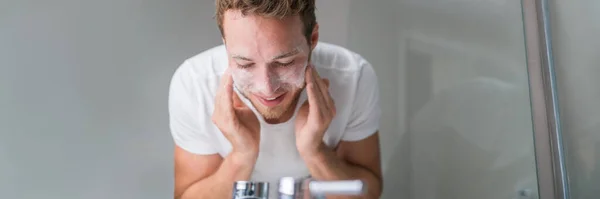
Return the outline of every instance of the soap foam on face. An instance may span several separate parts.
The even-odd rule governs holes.
[[[281,90],[291,90],[294,88],[300,88],[303,84],[305,80],[305,71],[307,66],[307,62],[304,62],[302,67],[293,66],[273,69],[269,69],[266,79],[259,76],[261,75],[256,75],[254,69],[244,69],[236,67],[232,69],[232,77],[237,88],[244,92],[266,94],[264,95],[272,94]]]

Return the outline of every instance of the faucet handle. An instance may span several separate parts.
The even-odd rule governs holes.
[[[233,194],[233,199],[268,199],[269,197],[269,183],[267,182],[261,182],[241,181],[236,181],[235,183],[234,181],[233,191],[232,196]]]

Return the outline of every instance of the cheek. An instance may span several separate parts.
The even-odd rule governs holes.
[[[304,82],[305,75],[306,65],[301,65],[303,66],[299,66],[292,68],[288,68],[285,72],[281,73],[280,79],[285,82],[288,83],[298,86],[298,84],[300,84]]]
[[[254,77],[253,73],[250,72],[242,69],[232,69],[232,78],[236,85],[239,86],[248,85],[252,82]]]

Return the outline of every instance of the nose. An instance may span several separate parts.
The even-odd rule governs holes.
[[[268,96],[270,96],[274,95],[279,88],[279,86],[280,88],[278,75],[273,71],[271,71],[270,67],[264,67],[263,69],[262,67],[259,77],[261,94]]]

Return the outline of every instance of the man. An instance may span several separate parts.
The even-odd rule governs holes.
[[[363,179],[366,183],[369,191],[361,198],[379,198],[382,190],[382,182],[378,134],[380,114],[377,79],[371,65],[360,56],[344,48],[325,43],[318,43],[318,26],[314,15],[315,0],[216,0],[216,18],[225,44],[208,50],[185,61],[176,71],[171,82],[169,101],[170,125],[175,144],[175,198],[185,199],[198,198],[231,198],[233,182],[246,180],[271,182],[271,196],[275,197],[277,183],[280,177],[310,177],[317,180]]]

